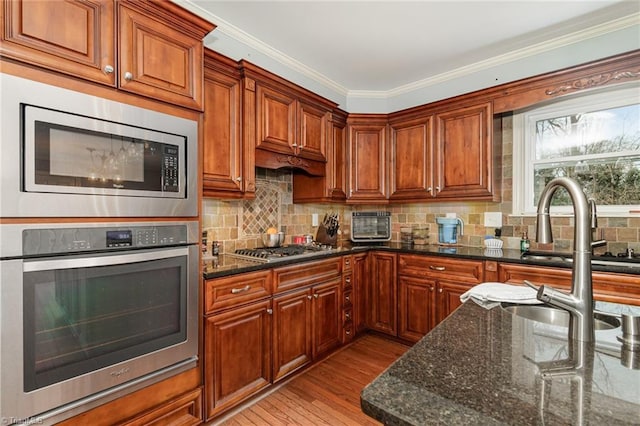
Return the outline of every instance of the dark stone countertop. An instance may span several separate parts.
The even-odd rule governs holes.
[[[265,263],[249,260],[243,260],[227,255],[221,255],[214,258],[208,258],[203,260],[203,274],[205,279],[210,279],[247,272],[332,257],[372,250],[390,251],[400,253],[427,255],[479,260],[493,260],[505,262],[544,266],[549,266],[565,268],[571,268],[571,263],[565,261],[545,260],[522,257],[522,253],[518,250],[508,249],[487,249],[480,247],[427,245],[423,246],[411,245],[410,246],[398,243],[388,243],[376,245],[352,245],[348,244],[332,250],[294,259],[286,259]],[[636,274],[640,275],[640,263],[635,263],[636,267],[630,267],[623,264],[615,265],[593,265],[592,270],[597,271]]]
[[[470,300],[442,322],[364,389],[361,394],[361,407],[366,414],[388,425],[469,424],[496,425],[501,424],[522,425],[595,424],[640,424],[640,370],[629,368],[629,354],[635,355],[635,363],[640,368],[640,352],[621,352],[621,344],[615,339],[621,330],[596,331],[596,343],[571,345],[566,328],[530,321],[513,315],[499,306],[487,311]]]

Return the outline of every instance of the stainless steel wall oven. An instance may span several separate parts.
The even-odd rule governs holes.
[[[2,122],[0,133],[0,217],[158,217],[171,216],[194,217],[198,214],[197,170],[197,121],[190,120],[17,77],[0,73],[2,96],[0,100],[0,115]]]
[[[0,411],[3,424],[22,421],[57,422],[97,405],[195,366],[198,352],[198,222],[153,222],[100,224],[12,225],[5,224],[0,226],[0,333]]]

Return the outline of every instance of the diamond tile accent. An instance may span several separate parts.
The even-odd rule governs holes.
[[[282,191],[278,186],[262,180],[256,180],[256,186],[255,199],[244,201],[242,205],[241,223],[240,226],[243,237],[253,237],[258,236],[265,232],[269,227],[274,227],[281,231],[281,220],[282,214],[281,210],[282,202]]]

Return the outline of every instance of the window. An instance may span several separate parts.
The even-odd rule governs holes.
[[[596,200],[599,214],[618,215],[629,215],[630,211],[640,210],[640,86],[635,85],[621,89],[597,92],[561,101],[514,115],[513,122],[513,194],[513,214],[535,214],[540,193],[552,178],[564,176],[571,177],[580,183],[588,197]],[[552,213],[572,213],[571,201],[567,192],[561,187],[553,198]]]

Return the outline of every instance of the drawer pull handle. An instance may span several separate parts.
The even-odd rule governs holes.
[[[351,283],[351,279],[352,278],[348,277],[346,279],[345,277],[345,282],[347,283]]]
[[[244,292],[245,292],[251,289],[251,286],[249,285],[244,286],[246,287],[240,288],[233,288],[231,291],[232,294],[238,294]]]
[[[346,333],[346,335],[351,335],[351,331],[349,330],[347,330]]]
[[[346,313],[345,316],[346,320],[350,320],[351,319],[351,315],[348,313]]]
[[[428,267],[432,270],[440,271],[444,271],[447,269],[443,266],[437,266],[431,265]]]
[[[350,301],[350,296],[345,296],[345,300],[348,301]]]

